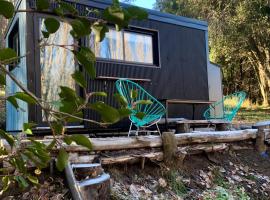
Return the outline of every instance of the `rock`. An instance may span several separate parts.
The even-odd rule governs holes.
[[[243,180],[240,176],[236,175],[232,175],[232,177],[235,181],[240,182],[244,181]]]
[[[160,186],[164,188],[167,186],[167,183],[165,179],[161,178],[158,180]]]
[[[141,195],[140,194],[138,191],[137,187],[133,184],[131,184],[129,188],[129,190],[132,196],[139,199]]]

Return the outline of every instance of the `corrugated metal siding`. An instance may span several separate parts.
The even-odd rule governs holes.
[[[146,82],[141,85],[158,99],[191,99],[208,100],[209,97],[208,92],[207,67],[207,57],[205,49],[205,32],[199,30],[173,25],[155,21],[147,20],[149,21],[137,22],[133,22],[132,25],[138,27],[157,30],[159,32],[160,58],[160,68],[145,67],[136,65],[127,65],[120,63],[114,63],[98,61],[96,65],[97,71],[97,76],[104,76],[130,78],[151,79],[151,83]],[[111,96],[115,89],[113,80],[102,81],[100,80],[96,80],[88,82],[89,91],[104,91],[109,92],[108,103],[113,104]],[[192,105],[169,105],[169,111],[170,117],[182,117],[191,118],[192,114]],[[199,120],[202,116],[202,111],[206,108],[203,106],[196,106],[195,117]],[[95,116],[89,112],[86,117],[95,118]]]
[[[137,27],[148,29],[152,29],[158,31],[159,38],[160,56],[159,60],[160,64],[158,68],[127,64],[98,61],[96,65],[97,71],[97,76],[104,76],[130,78],[151,79],[151,82],[146,82],[141,85],[154,96],[158,99],[186,99],[209,100],[208,88],[207,67],[208,58],[206,52],[207,47],[206,46],[206,32],[207,31],[153,20],[146,20],[144,21],[133,21],[130,25]],[[106,91],[108,94],[107,102],[112,105],[116,105],[112,96],[115,93],[114,80],[93,80],[88,79],[88,91]],[[192,114],[192,105],[170,105],[169,110],[169,117],[180,117],[191,118]],[[196,106],[195,118],[199,120],[202,116],[203,106]],[[98,119],[98,116],[94,112],[87,111],[85,114],[85,118]],[[84,13],[86,6],[78,4],[76,6],[80,13]],[[124,123],[115,126],[128,126],[128,120]],[[30,0],[30,6],[34,5],[34,1]],[[90,17],[97,17],[93,15]]]

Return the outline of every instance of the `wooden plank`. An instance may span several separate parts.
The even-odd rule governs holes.
[[[99,76],[95,79],[100,80],[98,79],[103,80],[113,80],[113,81],[121,79],[121,77],[117,77],[103,76]],[[128,80],[140,82],[151,82],[151,79],[147,79],[137,78],[127,78]]]
[[[214,120],[183,120],[175,122],[178,124],[231,124],[231,122],[224,120],[216,119],[212,119]]]
[[[211,101],[199,100],[195,100],[179,99],[167,99],[166,102],[172,104],[211,104],[215,102],[216,101]]]

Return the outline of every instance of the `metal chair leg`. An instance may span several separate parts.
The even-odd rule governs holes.
[[[132,130],[132,127],[133,123],[131,122],[129,130],[128,137],[129,137]]]
[[[161,136],[161,133],[157,123],[156,122],[156,126],[160,136]]]

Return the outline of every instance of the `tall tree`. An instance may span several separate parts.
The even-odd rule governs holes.
[[[221,64],[223,67],[225,89],[224,93],[229,93],[240,89],[248,91],[251,98],[257,100],[261,99],[261,103],[265,106],[269,106],[269,101],[270,95],[269,91],[270,87],[270,56],[269,52],[270,42],[270,31],[269,0],[234,0],[236,1],[224,0],[217,1],[211,0],[157,0],[156,7],[163,11],[179,15],[205,20],[209,22],[209,31],[210,59],[214,62]],[[261,97],[258,99],[259,93]]]

